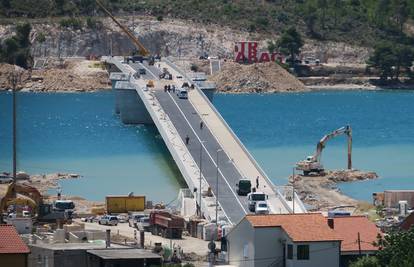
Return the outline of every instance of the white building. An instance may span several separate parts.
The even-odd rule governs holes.
[[[284,267],[302,267],[309,266],[338,267],[340,263],[340,259],[341,237],[334,232],[328,225],[326,219],[320,213],[310,213],[306,214],[285,214],[263,215],[248,215],[244,218],[231,230],[227,236],[227,248],[229,263],[234,266],[240,266],[259,267],[263,266]]]

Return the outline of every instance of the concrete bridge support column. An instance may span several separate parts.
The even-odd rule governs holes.
[[[126,124],[154,124],[151,117],[136,90],[135,85],[129,82],[125,81],[118,81],[115,86],[115,91],[116,97],[119,101],[119,106],[121,121]]]
[[[122,81],[129,81],[130,77],[130,75],[125,73],[119,72],[112,72],[109,77],[111,81],[112,86],[112,90],[115,92],[115,87],[117,82]],[[120,114],[119,101],[120,101],[118,96],[119,95],[115,93],[115,113],[118,114]]]

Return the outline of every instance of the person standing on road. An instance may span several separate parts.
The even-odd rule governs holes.
[[[200,124],[200,130],[202,130],[204,125],[204,123],[201,119]]]
[[[259,176],[257,176],[256,179],[256,189],[260,188],[259,187]]]
[[[190,138],[188,137],[190,136],[186,135],[185,140],[186,145],[190,144],[189,143]]]

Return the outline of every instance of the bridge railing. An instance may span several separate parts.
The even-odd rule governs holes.
[[[198,90],[200,94],[205,100],[213,111],[217,114],[218,117],[228,130],[232,136],[238,144],[246,154],[255,167],[259,172],[262,177],[266,180],[270,187],[277,188],[270,179],[269,179],[267,175],[257,162],[237,136],[221,115],[220,113],[210,101],[207,97],[198,86],[195,82],[195,89]],[[187,79],[188,82],[193,83],[191,79],[171,61],[167,58],[164,58],[164,61],[171,67],[178,72],[182,74],[183,78]],[[276,188],[275,193],[279,198],[282,204],[289,212],[293,212],[293,211],[288,203],[281,193]],[[302,202],[299,200],[300,204]],[[306,209],[303,210],[306,212]],[[243,174],[242,172],[239,173]]]

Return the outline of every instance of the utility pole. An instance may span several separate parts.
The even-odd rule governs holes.
[[[361,250],[361,243],[360,236],[360,232],[358,232],[358,241],[357,239],[358,245],[358,250],[360,257],[362,253]]]
[[[202,189],[201,191],[202,183],[202,155],[203,145],[203,141],[200,141],[200,147],[199,164],[199,189],[198,196],[199,194],[198,210],[199,218],[201,218],[201,199]]]
[[[216,154],[216,168],[216,196],[215,211],[216,227],[218,227],[218,206],[219,188],[219,162],[218,160],[219,152],[223,150],[221,149],[217,149]]]
[[[295,189],[294,185],[295,181],[295,167],[293,167],[293,172],[292,187],[292,202],[293,210],[293,214],[295,214]]]
[[[13,178],[14,182],[16,181],[17,167],[17,122],[16,101],[16,88],[19,83],[20,83],[21,77],[21,73],[16,70],[9,76],[9,81],[12,86],[12,99],[13,105],[12,103],[13,113],[13,127]]]
[[[348,169],[351,170],[352,168],[352,130],[350,126],[348,124],[347,128],[348,126]]]

